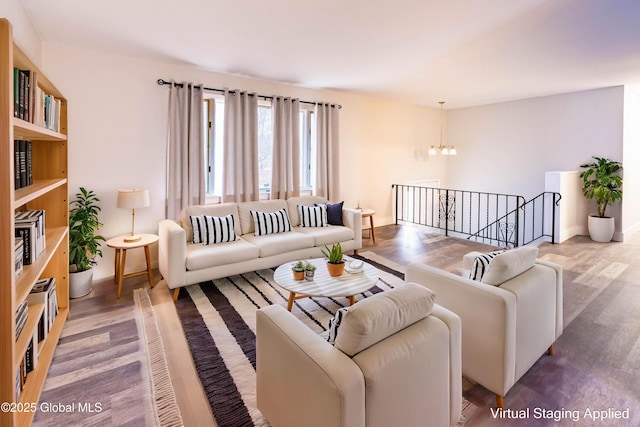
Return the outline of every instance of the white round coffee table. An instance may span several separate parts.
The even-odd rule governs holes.
[[[287,309],[291,311],[294,300],[313,296],[320,297],[348,297],[351,305],[354,303],[354,295],[367,291],[375,285],[379,277],[377,269],[369,264],[363,262],[363,271],[358,273],[349,273],[345,271],[340,277],[333,277],[329,276],[326,266],[326,259],[324,258],[306,260],[317,267],[313,281],[301,280],[300,281],[294,280],[291,268],[293,263],[286,263],[280,266],[275,270],[274,279],[277,284],[290,292]],[[344,257],[347,263],[352,260],[346,257]]]

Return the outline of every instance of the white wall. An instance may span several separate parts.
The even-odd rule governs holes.
[[[3,0],[0,4],[0,17],[8,19],[12,25],[14,41],[30,58],[36,65],[40,66],[41,62],[41,40],[35,28],[31,23],[27,14],[23,8],[19,0]]]
[[[80,185],[97,192],[102,201],[102,220],[105,225],[101,231],[108,238],[123,234],[130,230],[130,212],[115,208],[116,191],[119,187],[149,187],[152,207],[136,211],[136,231],[156,233],[158,223],[164,216],[167,111],[168,89],[155,83],[158,78],[204,83],[208,87],[239,89],[254,91],[261,94],[295,96],[305,100],[336,102],[343,106],[340,115],[342,197],[346,206],[374,207],[376,226],[391,222],[391,185],[399,180],[410,180],[434,178],[443,179],[447,161],[435,158],[424,163],[411,157],[416,146],[434,144],[439,134],[439,114],[437,110],[400,103],[395,101],[343,92],[312,89],[210,72],[178,65],[143,60],[58,45],[43,43],[44,71],[68,99],[69,126],[69,191],[75,193]],[[99,278],[113,275],[113,251],[106,247],[95,276]],[[132,251],[127,262],[128,271],[143,267],[143,256]]]
[[[593,155],[622,159],[623,86],[521,100],[483,106],[453,110],[448,113],[448,143],[456,146],[458,155],[450,160],[447,178],[449,185],[454,188],[471,185],[473,190],[524,195],[528,199],[544,191],[545,172],[576,170]]]
[[[638,196],[640,193],[640,95],[636,89],[626,86],[624,93],[624,124],[623,128],[624,134],[623,156],[622,160],[623,166],[623,188],[622,221],[621,230],[625,239],[640,229],[640,199]]]

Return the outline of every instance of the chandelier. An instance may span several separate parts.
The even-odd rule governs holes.
[[[431,157],[439,154],[444,155],[450,155],[452,156],[457,154],[456,148],[452,145],[448,146],[443,145],[443,105],[446,101],[439,101],[441,113],[440,116],[440,145],[436,147],[433,145],[429,148],[428,153]]]

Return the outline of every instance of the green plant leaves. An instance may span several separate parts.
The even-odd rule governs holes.
[[[104,237],[96,234],[97,229],[103,225],[99,220],[98,215],[101,209],[99,205],[100,200],[93,191],[88,191],[81,186],[80,192],[75,195],[76,198],[70,203],[69,218],[69,259],[70,271],[73,271],[75,265],[75,271],[79,272],[87,270],[94,265],[96,256],[102,256],[101,245],[100,241],[105,241]]]
[[[598,217],[604,217],[607,205],[622,200],[622,177],[619,175],[622,170],[622,164],[618,162],[606,158],[593,156],[594,162],[579,166],[586,169],[580,175],[583,181],[582,190],[584,196],[588,199],[595,199],[598,209]]]

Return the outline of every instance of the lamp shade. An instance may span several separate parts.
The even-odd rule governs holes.
[[[131,189],[119,189],[117,197],[117,208],[136,209],[150,206],[149,190],[145,189],[141,190]]]

